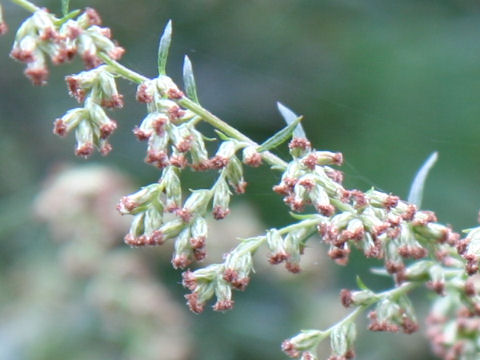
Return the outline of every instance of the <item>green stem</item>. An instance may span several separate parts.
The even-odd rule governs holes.
[[[185,97],[184,97],[177,101],[179,105],[190,110],[212,126],[229,136],[240,141],[246,142],[254,146],[258,146],[259,145],[245,135],[216,116],[195,102]],[[137,83],[141,83],[149,79],[129,69],[118,62],[110,58],[108,55],[102,53],[98,55],[102,60],[112,68],[114,72],[128,80]],[[281,169],[285,169],[287,165],[285,161],[272,153],[268,152],[263,152],[262,156],[266,162]]]
[[[367,304],[369,305],[363,305],[359,306],[356,308],[340,321],[333,325],[331,327],[324,331],[322,331],[322,339],[330,335],[335,328],[340,327],[351,322],[355,321],[359,314],[361,313],[371,305],[372,304]]]
[[[376,302],[385,298],[395,298],[399,296],[409,292],[423,283],[422,281],[417,281],[413,282],[414,281],[410,282],[404,283],[403,284],[393,289],[385,291],[376,295],[379,297],[377,298]],[[370,304],[371,306],[374,302]]]
[[[254,146],[258,146],[259,145],[236,129],[214,115],[200,105],[185,97],[181,98],[183,99],[178,100],[178,104],[190,110],[202,118],[207,123],[229,136],[240,141],[246,142]],[[128,68],[116,61],[110,58],[107,54],[99,53],[99,57],[112,68],[115,73],[126,79],[139,84],[149,79],[148,78]],[[273,166],[282,170],[286,168],[287,164],[285,161],[272,153],[268,152],[263,152],[261,155],[266,162]],[[39,9],[37,6],[27,0],[10,0],[14,3],[24,8],[29,11],[33,12]]]
[[[357,307],[339,322],[333,325],[325,331],[322,331],[322,339],[331,334],[335,328],[340,327],[353,321],[358,317],[358,315],[374,304],[386,298],[396,298],[399,296],[409,292],[420,285],[423,282],[408,282],[410,283],[405,283],[400,286],[393,289],[389,290],[379,293],[375,296],[373,300],[366,304]]]
[[[197,103],[185,97],[184,97],[177,101],[179,105],[190,110],[201,117],[204,121],[208,123],[212,126],[229,136],[238,140],[246,142],[254,146],[258,146],[259,145],[242,133],[236,129],[214,115]],[[264,160],[268,163],[282,169],[286,168],[287,164],[286,162],[272,153],[268,152],[265,152],[261,154]]]
[[[27,0],[9,0],[13,3],[19,6],[32,13],[40,9],[40,8],[35,5],[29,1]]]
[[[107,64],[112,68],[115,73],[121,76],[126,79],[138,84],[148,80],[146,77],[128,68],[116,61],[110,58],[107,54],[103,53],[99,53],[98,56]]]

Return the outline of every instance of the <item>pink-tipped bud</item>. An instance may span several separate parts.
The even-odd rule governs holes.
[[[25,75],[30,79],[33,84],[34,85],[41,86],[46,85],[49,73],[48,68],[44,65],[42,64],[37,66],[35,63],[29,63],[27,67],[24,72]]]

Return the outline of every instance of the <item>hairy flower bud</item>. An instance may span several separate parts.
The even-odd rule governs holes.
[[[330,338],[331,347],[332,351],[332,357],[337,358],[347,358],[347,354],[353,352],[353,344],[355,340],[356,336],[356,327],[354,322],[349,322],[339,326],[335,326],[331,333]]]
[[[247,146],[243,149],[242,156],[244,165],[245,164],[249,166],[255,167],[259,167],[262,163],[262,158],[261,154],[257,151],[255,146]]]
[[[288,255],[285,249],[284,245],[284,241],[279,231],[275,229],[270,229],[272,230],[267,231],[266,238],[268,247],[269,247],[271,254],[268,261],[272,264],[278,264],[288,259]]]
[[[300,356],[301,352],[306,351],[310,351],[316,348],[320,341],[324,339],[328,335],[318,330],[302,330],[299,334],[287,340],[282,343],[282,351],[286,354],[292,358],[296,358]]]
[[[117,210],[123,215],[128,214],[132,214],[134,215],[138,213],[146,210],[147,206],[153,202],[159,202],[159,193],[161,188],[160,185],[155,183],[148,186],[143,187],[138,191],[122,198],[117,206]]]
[[[229,206],[231,194],[227,183],[224,177],[222,175],[217,181],[214,187],[213,203],[212,205],[213,211],[213,215],[216,220],[219,220],[224,218],[230,213]]]
[[[232,156],[225,170],[225,174],[227,179],[229,183],[234,189],[236,193],[240,194],[244,194],[247,184],[243,177],[243,167],[241,162],[236,156]]]

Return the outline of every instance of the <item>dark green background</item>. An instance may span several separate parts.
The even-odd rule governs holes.
[[[72,7],[94,6],[98,10],[116,38],[128,51],[121,62],[147,76],[154,76],[158,36],[169,18],[174,21],[174,40],[168,69],[172,77],[180,81],[183,54],[188,54],[193,62],[201,101],[204,106],[259,142],[284,125],[274,106],[278,99],[305,117],[303,126],[316,148],[343,152],[346,162],[344,169],[346,187],[366,190],[373,186],[405,197],[415,171],[432,151],[439,150],[439,160],[427,182],[423,206],[436,212],[440,221],[452,224],[457,232],[477,222],[480,168],[480,103],[480,6],[477,1],[405,0],[401,1],[307,0],[252,0],[72,1]],[[53,70],[49,83],[45,88],[35,88],[22,76],[23,66],[10,59],[8,54],[14,35],[12,31],[0,40],[0,272],[8,274],[10,268],[27,256],[39,256],[44,252],[55,252],[55,246],[37,238],[46,234],[46,229],[31,220],[28,209],[41,181],[55,164],[63,162],[85,163],[73,155],[73,138],[60,139],[51,135],[52,121],[76,103],[67,96],[63,76],[80,70],[79,62]],[[330,280],[328,289],[309,289],[308,284],[275,284],[260,275],[247,292],[237,297],[237,309],[225,315],[207,313],[193,319],[197,359],[280,359],[279,342],[302,327],[316,325],[304,321],[308,314],[302,314],[301,288],[320,299],[322,295],[336,296],[334,288],[354,286],[355,265],[365,273],[360,256]],[[96,156],[91,160],[117,167],[129,174],[139,186],[156,180],[158,172],[143,163],[144,145],[136,142],[130,131],[143,117],[144,107],[133,102],[135,87],[123,81],[120,86],[127,98],[125,109],[114,113],[120,128],[111,139],[115,150],[106,159]],[[268,191],[279,177],[256,170],[248,173],[251,186],[250,198],[259,210],[266,227],[284,225],[289,217],[279,198]],[[362,336],[358,359],[403,359],[390,351],[403,348],[405,339],[401,335]],[[3,1],[8,24],[13,30],[27,14],[7,1]],[[60,357],[53,346],[50,353],[38,353],[36,359],[76,359],[74,350]],[[177,274],[171,272],[171,287],[180,302],[182,297]],[[37,2],[58,12],[60,0]],[[318,300],[317,317],[329,309],[324,300]],[[418,359],[425,359],[428,345],[418,347]],[[2,297],[5,304],[13,301],[7,290]],[[79,342],[87,345],[91,339],[83,338]],[[385,345],[371,346],[374,339]]]

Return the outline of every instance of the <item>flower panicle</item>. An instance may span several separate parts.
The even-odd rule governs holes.
[[[54,65],[62,64],[71,60],[78,54],[82,57],[86,68],[95,68],[104,62],[100,59],[100,54],[106,54],[112,59],[117,60],[121,58],[124,52],[123,48],[117,45],[115,41],[111,40],[111,32],[109,28],[98,26],[102,23],[100,17],[94,9],[88,8],[76,19],[70,19],[66,21],[61,21],[45,9],[38,9],[22,23],[17,32],[11,53],[11,57],[26,64],[25,75],[31,80],[34,85],[45,85],[49,74],[47,59]],[[0,24],[5,24],[2,20],[0,14]]]
[[[416,260],[426,257],[433,245],[438,248],[444,244],[455,246],[459,240],[459,236],[446,226],[437,223],[435,213],[428,211],[420,211],[413,205],[401,200],[396,196],[372,189],[366,192],[345,189],[341,183],[342,177],[337,170],[333,169],[329,165],[341,165],[344,157],[339,153],[324,151],[315,151],[308,140],[303,138],[293,138],[289,145],[293,159],[287,166],[278,185],[272,189],[284,197],[284,201],[294,212],[300,212],[310,207],[325,218],[318,225],[318,230],[324,242],[330,246],[328,254],[337,264],[344,265],[348,262],[351,249],[355,247],[361,250],[368,257],[384,259],[387,271],[395,276],[398,284],[405,280],[405,260],[410,258]],[[275,263],[281,261],[272,256],[271,261]],[[279,248],[278,255],[283,252]]]
[[[123,106],[123,96],[118,92],[113,71],[107,65],[103,65],[96,68],[66,77],[66,81],[68,86],[70,95],[76,98],[79,103],[83,103],[83,107],[70,110],[63,116],[55,120],[53,132],[58,135],[63,136],[74,130],[77,142],[76,151],[76,156],[89,157],[96,147],[104,156],[111,151],[111,146],[108,142],[108,138],[117,129],[117,123],[107,115],[105,108],[119,108]]]

